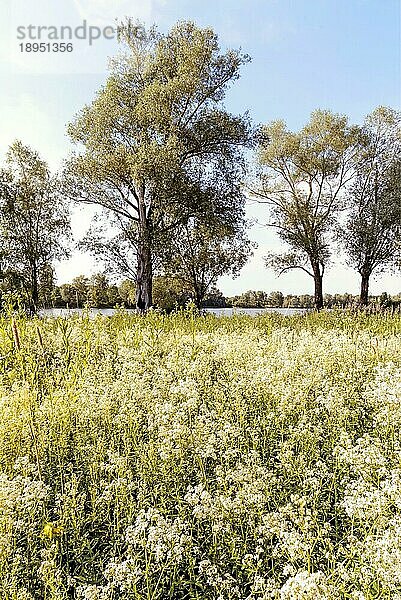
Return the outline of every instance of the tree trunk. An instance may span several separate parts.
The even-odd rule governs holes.
[[[368,305],[368,299],[369,283],[370,273],[366,272],[362,272],[361,277],[360,303],[363,307]]]
[[[37,269],[36,265],[33,265],[32,270],[32,286],[31,293],[30,312],[32,315],[36,313],[38,309],[39,297],[38,280],[38,276]]]
[[[323,307],[323,288],[322,284],[323,276],[321,272],[320,265],[313,265],[314,283],[314,302],[316,310],[321,310]]]
[[[200,310],[201,308],[202,303],[203,299],[203,296],[201,292],[197,287],[195,290],[195,299],[194,297],[196,307]]]
[[[141,312],[146,312],[152,305],[152,260],[149,240],[140,240],[138,245],[137,260],[136,292],[136,308]]]
[[[139,236],[137,254],[136,294],[136,307],[138,311],[145,312],[151,307],[153,302],[152,297],[152,279],[153,275],[152,268],[151,235],[146,209],[144,188],[139,189],[139,200],[138,204],[139,220]]]

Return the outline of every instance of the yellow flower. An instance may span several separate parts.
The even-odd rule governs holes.
[[[42,537],[51,540],[55,537],[61,536],[64,531],[64,527],[58,526],[55,523],[49,522],[44,525],[42,533]]]

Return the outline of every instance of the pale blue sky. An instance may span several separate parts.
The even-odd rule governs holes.
[[[85,103],[89,102],[106,77],[107,57],[116,53],[117,47],[115,40],[97,40],[90,47],[86,41],[75,41],[72,54],[29,54],[20,52],[16,27],[31,25],[68,25],[76,28],[86,19],[88,25],[103,27],[114,24],[114,19],[129,15],[148,24],[156,22],[163,31],[180,19],[192,19],[201,25],[211,25],[219,35],[222,47],[240,47],[252,57],[252,63],[244,68],[243,75],[228,94],[226,105],[233,113],[249,110],[256,123],[283,117],[293,129],[303,126],[313,108],[320,107],[347,114],[355,122],[361,122],[364,116],[380,104],[401,108],[400,43],[401,0],[205,0],[113,0],[0,0],[0,161],[9,144],[16,138],[35,147],[55,170],[71,150],[64,127]],[[264,268],[262,258],[266,251],[278,248],[280,244],[271,231],[255,225],[250,236],[259,243],[259,248],[238,279],[223,278],[220,283],[221,290],[228,295],[250,289],[281,290],[285,293],[311,292],[313,288],[311,279],[302,273],[294,272],[280,278]],[[328,292],[358,291],[358,275],[343,267],[340,258],[327,275],[324,289]],[[98,269],[90,257],[76,254],[57,268],[59,281],[64,282],[83,272],[92,272]],[[392,293],[401,292],[401,276],[385,276],[372,283],[372,292],[386,290]],[[73,226],[77,238],[83,234],[90,221],[90,209],[74,210]],[[265,221],[264,208],[250,207],[249,214]]]

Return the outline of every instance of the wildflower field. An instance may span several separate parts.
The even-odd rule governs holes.
[[[154,313],[144,317],[119,314],[111,318],[76,316],[65,319],[29,319],[4,315],[0,320],[1,390],[0,419],[0,600],[143,600],[388,599],[401,599],[401,316],[333,312],[292,317],[198,317],[189,311],[166,316]]]

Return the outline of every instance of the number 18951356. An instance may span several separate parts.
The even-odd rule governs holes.
[[[31,52],[35,53],[39,52],[43,53],[44,52],[73,52],[73,43],[67,43],[61,42],[35,43],[25,42],[19,44],[20,52]]]

